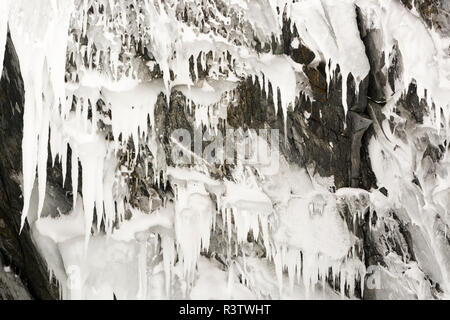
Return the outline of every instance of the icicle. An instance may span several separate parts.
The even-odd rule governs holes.
[[[78,158],[76,146],[72,146],[71,151],[71,173],[72,187],[73,205],[74,209],[76,206],[76,204],[78,192],[78,177],[79,173],[78,166]]]
[[[63,177],[62,185],[64,188],[67,175],[67,154],[68,150],[67,149],[68,147],[67,142],[64,141],[62,144],[61,162],[62,172],[62,179]]]
[[[210,198],[203,185],[199,183],[194,182],[188,183],[187,187],[177,186],[178,198],[175,209],[175,230],[177,245],[180,249],[180,253],[183,263],[184,275],[189,283],[192,281],[193,272],[197,263],[200,252],[209,248],[210,234],[212,223],[212,213],[214,212],[213,205]]]
[[[68,37],[68,32],[71,15],[74,9],[74,5],[73,0],[57,0],[57,12],[55,12],[55,16],[52,22],[50,38],[51,43],[48,47],[46,53],[50,76],[50,80],[52,85],[52,89],[54,96],[54,102],[53,109],[56,111],[60,103],[63,111],[65,108],[65,92],[64,83]]]
[[[38,180],[39,200],[38,207],[37,216],[39,219],[44,203],[46,190],[47,170],[48,147],[49,135],[50,105],[52,102],[49,97],[46,97],[46,101],[44,101],[43,105],[41,125],[38,142],[38,159],[37,163],[38,167]]]
[[[231,221],[232,215],[231,217],[232,211],[232,209],[231,208],[227,208],[223,211],[225,211],[226,219],[225,218],[227,228],[228,240],[228,241],[231,245],[232,229],[232,225]]]
[[[105,157],[101,157],[96,161],[98,161],[96,171],[94,172],[96,181],[95,188],[95,205],[97,220],[97,230],[100,230],[102,219],[103,221],[104,209],[104,196],[105,182],[104,178],[105,170],[104,170],[106,159],[106,155]],[[114,176],[114,172],[107,172],[110,174],[109,179]],[[105,226],[108,226],[108,221],[105,221]],[[111,189],[107,193],[111,194]]]
[[[280,298],[281,300],[283,288],[283,265],[281,253],[282,248],[276,248],[274,256],[273,254],[273,259],[275,267],[276,277],[277,277],[279,293]]]
[[[295,281],[296,270],[299,252],[298,250],[292,249],[288,249],[286,254],[285,261],[285,265],[287,265],[288,274],[290,287],[291,291],[293,290]]]
[[[47,157],[48,135],[49,107],[43,104],[42,97],[43,91],[47,86],[47,72],[53,85],[50,91],[54,92],[64,86],[64,78],[56,79],[61,74],[53,64],[54,60],[63,61],[62,75],[64,75],[65,57],[65,49],[58,53],[58,59],[49,53],[52,46],[53,33],[56,28],[64,28],[58,21],[58,12],[54,1],[31,5],[29,1],[19,0],[14,2],[11,8],[9,23],[11,34],[19,59],[25,91],[24,130],[22,145],[23,177],[23,190],[24,206],[22,214],[22,228],[29,209],[29,203],[32,189],[36,176],[36,166],[40,174],[39,181],[39,203],[38,207],[39,213],[43,205],[43,198],[45,194],[45,174]],[[46,98],[49,102],[50,92],[46,92]],[[67,39],[67,27],[64,31]],[[22,23],[25,18],[27,23]],[[61,84],[55,84],[58,80]]]
[[[142,299],[142,300],[146,299],[147,295],[148,287],[147,264],[147,244],[148,234],[140,234],[138,240],[139,244],[138,263],[139,288],[137,295],[138,299]]]
[[[348,109],[347,98],[347,83],[348,73],[347,73],[342,70],[341,69],[342,81],[342,103],[344,111],[344,128],[346,124],[346,122]]]
[[[107,234],[111,233],[112,231],[113,224],[116,218],[115,213],[115,203],[113,195],[113,190],[115,179],[115,172],[117,164],[114,157],[110,154],[106,161],[105,168],[103,176],[103,196],[97,200],[104,204],[103,205],[105,217],[104,221],[105,227]]]
[[[22,147],[22,155],[23,185],[23,196],[24,204],[21,221],[21,229],[23,228],[29,208],[31,194],[35,179],[36,172],[38,143],[36,131],[36,125],[35,110],[34,106],[27,106],[24,111],[24,123]],[[28,104],[33,104],[34,95],[30,94],[30,90],[25,90],[25,101],[29,101]]]
[[[166,294],[167,298],[170,298],[171,290],[170,291],[172,281],[173,273],[173,266],[175,259],[175,252],[174,243],[172,238],[168,236],[162,236],[162,243],[163,259],[165,278],[165,286]]]
[[[119,136],[122,136],[120,147],[125,146],[131,137],[135,145],[135,150],[137,151],[140,137],[146,138],[148,135],[148,127],[147,120],[150,119],[150,123],[153,132],[155,129],[155,116],[154,111],[158,96],[163,89],[161,81],[154,81],[150,83],[136,85],[129,90],[117,92],[105,89],[102,90],[103,96],[107,103],[111,106],[112,120],[112,131],[116,150],[119,148]]]

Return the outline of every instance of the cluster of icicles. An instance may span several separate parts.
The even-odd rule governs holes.
[[[370,205],[369,193],[361,190],[343,189],[333,196],[327,189],[316,184],[311,185],[304,171],[292,171],[288,173],[295,176],[295,182],[306,190],[296,190],[295,186],[284,177],[285,186],[281,188],[278,181],[273,181],[260,186],[250,171],[234,171],[233,175],[238,182],[227,181],[221,182],[213,179],[203,174],[186,169],[168,168],[168,177],[175,190],[174,222],[176,243],[185,278],[191,286],[195,281],[195,268],[202,252],[208,252],[212,235],[217,227],[221,229],[223,239],[227,244],[225,256],[228,261],[232,261],[233,256],[239,256],[248,240],[248,234],[252,235],[253,239],[263,245],[267,259],[274,264],[280,298],[285,290],[292,291],[296,283],[304,285],[306,297],[313,295],[317,284],[321,283],[322,289],[326,287],[326,283],[339,284],[338,289],[342,295],[354,296],[356,288],[360,287],[362,296],[364,287],[363,283],[366,271],[361,255],[356,248],[360,244],[339,216],[336,203],[347,203],[355,228],[357,219],[361,220]],[[246,256],[255,257],[253,252],[242,253],[243,263],[237,264],[245,284],[251,283],[250,274],[246,265]],[[291,195],[284,199],[277,199],[276,193],[283,189],[290,190]],[[266,189],[271,183],[278,190],[273,193]],[[288,288],[284,289],[285,283],[284,270],[288,273]],[[354,205],[357,198],[365,199],[361,205]],[[279,204],[275,218],[273,201]],[[174,274],[169,270],[166,274]],[[362,285],[357,287],[357,281]]]
[[[68,145],[72,151],[72,181],[74,209],[78,198],[78,163],[81,162],[84,223],[87,248],[95,211],[97,215],[97,227],[104,223],[106,232],[111,234],[115,218],[124,216],[125,204],[118,187],[116,151],[125,147],[131,137],[138,151],[138,143],[145,139],[156,154],[159,145],[148,131],[147,118],[154,131],[154,105],[162,92],[169,101],[171,89],[179,89],[189,94],[196,90],[202,94],[192,94],[193,102],[199,96],[198,106],[217,103],[224,92],[233,90],[239,80],[248,76],[258,79],[268,95],[270,85],[274,93],[275,108],[280,104],[286,120],[288,105],[293,105],[301,89],[296,85],[304,67],[285,55],[260,54],[251,48],[237,45],[218,33],[204,33],[177,20],[176,1],[131,1],[126,7],[122,1],[63,0],[53,1],[0,0],[0,65],[2,65],[8,26],[19,59],[25,90],[24,132],[22,145],[23,155],[23,196],[24,202],[22,227],[30,210],[30,201],[37,173],[39,201],[36,214],[39,218],[43,207],[46,190],[46,169],[49,140],[53,162],[61,160],[65,178]],[[284,13],[301,36],[290,45],[297,48],[300,41],[314,52],[316,57],[312,65],[325,60],[328,83],[339,65],[342,76],[344,113],[348,110],[346,99],[347,76],[351,73],[356,80],[356,89],[370,69],[356,21],[355,4],[375,18],[371,23],[385,31],[385,51],[389,53],[395,41],[402,53],[415,52],[423,59],[434,60],[435,52],[410,50],[399,24],[404,23],[417,29],[417,19],[393,0],[385,1],[304,1],[300,2],[267,0],[269,6],[260,13],[271,20],[273,30],[266,30],[262,42],[266,41],[273,34],[280,39]],[[298,250],[289,250],[282,246],[270,247],[267,212],[273,210],[270,203],[255,214],[239,214],[234,202],[227,207],[226,200],[219,208],[227,227],[231,229],[231,216],[238,227],[237,234],[239,241],[245,241],[249,230],[253,231],[256,239],[262,233],[268,256],[273,258],[280,280],[286,267],[291,279],[303,273],[305,283],[314,285],[319,277],[325,281],[330,266],[346,276],[347,281],[341,281],[341,291],[345,292],[345,282],[353,292],[356,278],[363,279],[365,274],[360,267],[346,269],[335,264],[341,260],[321,261],[316,252],[300,254]],[[197,234],[201,235],[192,246],[192,232],[185,234],[183,219],[176,222],[177,243],[187,275],[194,270],[200,251],[208,248],[210,230],[216,225],[210,212],[214,210],[202,190],[193,193],[177,190],[179,213],[192,201],[197,201],[204,206],[198,215]],[[437,105],[435,120],[439,129],[448,127],[448,91],[438,82],[440,69],[448,67],[436,64],[424,71],[417,67],[417,56],[404,54],[404,84],[414,78],[420,85],[420,94],[427,89],[426,97]],[[147,65],[150,73],[157,64],[163,78],[142,81],[132,59],[123,58],[130,52],[132,36],[121,37],[114,33],[128,26],[130,3],[134,9],[137,28],[134,40],[147,46],[155,61]],[[245,2],[232,1],[230,5],[241,13],[241,18],[256,28],[254,8]],[[97,125],[99,119],[112,126],[113,142],[108,141]],[[216,88],[206,82],[199,86],[198,69],[208,71],[209,82],[218,81]],[[99,100],[106,102],[105,108],[110,108],[112,116],[110,120],[95,109]],[[434,47],[438,36],[426,33],[423,37]],[[70,81],[64,83],[68,64],[76,67],[68,72]],[[190,59],[194,61],[194,77],[190,70]],[[155,171],[164,166],[154,162]],[[77,37],[68,32],[78,30]],[[211,51],[213,61],[207,61]],[[87,37],[87,44],[81,41]]]
[[[100,212],[108,211],[114,207],[107,195],[111,193],[111,186],[104,185],[104,160],[112,157],[97,129],[98,116],[95,105],[100,98],[111,103],[112,123],[116,149],[119,134],[124,142],[131,135],[136,145],[140,135],[146,136],[148,116],[154,129],[154,105],[160,92],[165,93],[168,100],[172,86],[183,85],[190,88],[193,83],[189,73],[189,58],[199,56],[204,69],[206,52],[212,51],[214,55],[223,56],[227,51],[234,50],[233,57],[242,56],[239,48],[228,44],[226,40],[201,34],[197,35],[187,28],[184,33],[192,38],[182,42],[175,34],[180,34],[181,23],[162,9],[158,11],[151,1],[140,2],[152,22],[147,35],[150,39],[154,55],[163,74],[163,87],[158,80],[137,85],[140,81],[123,73],[124,82],[115,73],[108,79],[95,73],[90,78],[92,59],[100,61],[91,55],[93,42],[89,42],[83,48],[68,35],[72,15],[77,9],[82,12],[82,34],[89,34],[87,22],[90,8],[101,5],[112,14],[125,8],[120,7],[120,1],[78,1],[79,8],[75,7],[74,1],[48,1],[41,3],[30,3],[26,1],[2,1],[1,38],[0,43],[2,58],[6,40],[6,26],[8,26],[19,58],[25,90],[24,137],[22,145],[23,153],[23,183],[24,205],[22,226],[29,211],[29,203],[37,172],[39,191],[38,217],[42,209],[45,194],[47,147],[49,138],[54,162],[60,157],[65,172],[68,144],[72,150],[72,165],[74,197],[74,205],[76,200],[78,160],[82,164],[84,204],[87,218],[86,230],[90,229],[93,208]],[[269,82],[282,91],[283,110],[294,101],[296,88],[295,73],[289,65],[291,59],[274,57],[280,60],[287,74],[282,77],[273,70],[273,61],[259,62],[251,55],[248,60],[253,73],[265,75],[265,88]],[[64,83],[68,46],[88,61],[88,67],[77,65],[78,77],[84,76],[78,84]],[[119,52],[113,50],[112,45],[105,40],[104,44],[109,54],[108,59],[109,65],[120,65]],[[101,26],[100,32],[107,39],[108,19],[102,19],[92,30]],[[115,216],[110,212],[105,212],[107,225],[111,226],[110,218]],[[101,54],[101,41],[95,43],[99,58]],[[130,88],[137,89],[127,93],[127,80],[132,83]],[[169,69],[174,71],[176,79],[171,81]],[[76,111],[72,112],[72,102],[75,97]],[[92,113],[92,120],[88,119],[89,108]],[[166,39],[173,39],[174,47]],[[74,59],[73,51],[68,60]],[[132,96],[134,101],[126,99]],[[122,11],[121,17],[127,14]]]

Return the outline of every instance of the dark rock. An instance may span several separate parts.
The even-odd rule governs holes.
[[[368,90],[368,97],[375,101],[385,101],[385,94],[384,90],[387,81],[386,77],[384,52],[378,47],[382,40],[382,34],[381,30],[377,29],[369,30],[363,40],[366,50],[366,54],[368,58],[370,65],[369,82],[370,84]]]
[[[385,187],[381,187],[379,190],[381,193],[387,197],[388,197],[388,191]]]
[[[412,81],[405,96],[404,94],[399,102],[399,103],[404,109],[410,112],[414,120],[419,124],[423,123],[423,118],[425,110],[427,106],[425,99],[419,99],[417,91],[417,85]]]
[[[31,298],[27,288],[23,284],[21,280],[12,270],[9,266],[5,265],[2,261],[1,254],[0,255],[0,300],[30,300]]]
[[[352,128],[351,163],[352,163],[351,170],[351,187],[359,187],[361,184],[360,180],[361,174],[360,175],[361,161],[361,154],[362,138],[368,128],[372,124],[372,120],[364,117],[357,113],[350,111],[348,115],[350,117],[350,121]]]
[[[395,44],[389,53],[389,59],[390,61],[388,71],[388,82],[392,92],[395,92],[396,90],[395,84],[395,80],[399,78],[399,75],[401,75],[402,69],[402,60],[401,53],[398,48],[397,44]]]

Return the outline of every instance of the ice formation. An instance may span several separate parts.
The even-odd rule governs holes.
[[[217,129],[240,82],[248,77],[258,82],[266,95],[272,94],[276,112],[280,105],[285,127],[289,108],[293,107],[300,94],[309,91],[298,80],[304,76],[304,66],[284,54],[257,51],[256,40],[263,46],[281,37],[285,17],[299,33],[292,46],[305,45],[315,54],[313,67],[325,62],[328,85],[334,76],[338,65],[342,79],[342,106],[347,116],[347,79],[350,73],[356,81],[356,90],[369,73],[370,67],[357,23],[356,6],[362,12],[369,27],[382,30],[385,52],[390,53],[395,44],[401,53],[403,70],[398,92],[393,92],[382,112],[395,119],[394,105],[413,79],[417,83],[419,96],[427,100],[430,111],[420,128],[439,144],[447,145],[449,140],[450,62],[447,51],[450,40],[427,28],[416,15],[394,0],[369,0],[237,1],[157,0],[78,0],[50,1],[0,0],[0,66],[3,61],[7,25],[18,55],[25,88],[23,151],[23,224],[28,213],[34,237],[61,289],[63,298],[181,298],[263,298],[354,297],[363,295],[366,270],[358,239],[338,210],[344,202],[348,207],[354,223],[375,207],[379,218],[388,215],[386,207],[406,208],[405,218],[419,228],[412,238],[425,237],[425,252],[434,252],[432,264],[426,255],[417,257],[417,263],[407,271],[412,283],[422,276],[418,264],[440,284],[447,298],[450,291],[450,258],[447,245],[437,229],[449,226],[449,163],[447,147],[440,164],[429,164],[415,148],[421,133],[415,133],[398,118],[397,126],[406,132],[406,139],[399,138],[389,126],[388,120],[374,124],[376,134],[369,146],[372,167],[380,186],[389,189],[388,199],[375,190],[340,189],[333,193],[320,177],[287,162],[282,155],[280,170],[275,173],[250,165],[236,165],[225,178],[219,178],[208,162],[180,168],[166,162],[157,123],[156,103],[165,100],[164,113],[171,107],[171,96],[178,91],[186,97],[195,125]],[[70,174],[73,193],[73,211],[55,218],[43,210],[46,192],[48,143],[53,163],[62,162],[64,180]],[[162,188],[169,182],[174,197],[163,196],[162,201],[149,190],[142,209],[130,203],[132,172],[141,158],[145,158],[145,177]],[[238,25],[250,25],[255,33],[250,37],[230,19],[238,19]],[[200,6],[207,7],[211,14],[206,18]],[[37,183],[37,203],[31,201]],[[437,225],[436,212],[443,218],[442,225]],[[422,288],[410,289],[426,297]],[[436,166],[434,175],[428,175],[431,166]],[[221,259],[222,265],[212,259],[213,254]],[[412,182],[415,177],[420,181],[421,188]],[[386,70],[391,61],[386,53]],[[398,257],[390,257],[394,266]]]
[[[338,64],[342,75],[342,98],[345,115],[348,109],[347,100],[347,79],[350,72],[354,76],[357,82],[356,88],[358,89],[359,83],[367,76],[370,69],[369,62],[365,54],[365,48],[360,38],[356,18],[355,1],[340,1],[325,0],[321,1],[303,1],[292,4],[292,7],[290,16],[299,33],[300,36],[307,46],[316,53],[316,59],[324,59],[327,65],[327,81],[328,83]]]

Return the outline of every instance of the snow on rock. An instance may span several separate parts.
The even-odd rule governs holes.
[[[449,221],[449,163],[447,149],[437,164],[425,156],[425,147],[420,143],[423,131],[434,144],[448,146],[449,130],[450,73],[449,40],[428,29],[418,17],[394,0],[303,0],[225,1],[121,1],[49,1],[1,0],[0,5],[0,66],[3,62],[7,25],[18,55],[25,89],[23,152],[23,206],[22,227],[29,212],[34,237],[51,270],[61,285],[63,298],[140,298],[182,297],[199,298],[235,298],[317,298],[316,289],[326,297],[363,295],[365,270],[364,259],[355,250],[357,243],[356,226],[367,214],[385,218],[393,207],[405,222],[411,223],[412,240],[419,249],[416,262],[402,263],[395,254],[388,257],[388,270],[393,269],[399,282],[392,286],[428,299],[422,269],[440,283],[447,294],[450,290],[449,258],[446,232]],[[155,106],[161,94],[170,102],[172,91],[181,91],[189,105],[195,104],[193,115],[195,125],[217,129],[221,119],[226,119],[228,106],[240,81],[250,78],[257,80],[268,98],[271,90],[276,112],[280,105],[287,135],[287,114],[302,91],[310,97],[311,88],[304,85],[304,66],[293,61],[291,57],[263,48],[282,36],[284,14],[300,34],[289,45],[298,49],[300,42],[315,53],[311,68],[324,61],[329,84],[338,65],[342,76],[342,105],[347,115],[347,80],[350,72],[356,80],[356,90],[367,76],[370,68],[358,27],[356,6],[369,24],[382,31],[387,69],[390,65],[389,54],[395,44],[400,51],[403,65],[400,91],[393,93],[383,111],[390,118],[374,125],[376,135],[370,140],[369,153],[378,186],[388,189],[388,197],[381,196],[380,191],[343,188],[333,193],[333,177],[322,177],[287,163],[277,149],[263,159],[279,160],[279,167],[274,168],[258,163],[239,163],[213,175],[203,163],[190,167],[171,167],[167,163],[156,123]],[[49,142],[53,163],[61,160],[64,180],[70,169],[73,193],[73,211],[55,217],[43,216]],[[145,162],[145,176],[160,186],[161,208],[146,211],[130,205],[132,182],[136,174],[118,158],[125,153],[129,163]],[[413,132],[394,111],[397,101],[413,80],[417,83],[419,96],[427,99],[430,108],[417,132]],[[204,256],[210,249],[215,232],[222,233],[227,253],[215,252],[218,262]],[[262,137],[249,135],[258,144],[257,157],[268,144]],[[150,156],[142,150],[152,153],[153,176],[147,172]],[[159,185],[161,169],[170,186]],[[71,151],[71,168],[67,168],[69,147]],[[147,190],[146,199],[151,203],[153,195]],[[134,147],[133,156],[128,149],[131,139]],[[353,231],[345,219],[353,219]],[[340,288],[332,288],[329,283],[340,284]],[[221,289],[210,293],[211,285]],[[229,249],[233,244],[236,250],[234,256]],[[257,246],[265,253],[257,256]]]
[[[221,210],[227,225],[229,236],[231,236],[231,218],[234,217],[234,226],[236,229],[238,241],[245,242],[247,238],[248,233],[252,231],[254,238],[258,238],[260,233],[260,224],[262,229],[262,234],[267,246],[268,244],[268,215],[273,211],[272,203],[268,197],[256,186],[248,186],[225,181],[226,190],[224,195],[221,200]]]
[[[429,119],[429,125],[434,124],[438,131],[444,126],[448,135],[450,107],[450,61],[448,57],[449,38],[443,38],[436,30],[428,29],[422,20],[398,1],[392,0],[384,1],[378,0],[362,1],[355,1],[368,19],[372,28],[381,30],[383,35],[383,48],[386,53],[391,53],[395,44],[401,53],[402,65],[402,74],[401,78],[402,90],[407,90],[410,83],[414,80],[418,87],[417,92],[420,98],[425,98],[431,111],[432,102],[435,104],[434,116]],[[389,54],[385,54],[386,68],[390,67]],[[444,118],[440,120],[443,113]]]
[[[91,125],[92,135],[97,129],[97,119],[96,104],[99,98],[104,98],[111,108],[113,133],[116,146],[118,138],[122,133],[122,144],[132,135],[136,147],[140,136],[147,134],[146,118],[150,117],[150,125],[154,124],[153,106],[159,93],[164,90],[156,84],[153,91],[153,84],[143,83],[129,90],[129,96],[124,92],[108,88],[108,78],[117,80],[116,88],[123,86],[118,66],[124,62],[118,60],[121,52],[119,40],[111,35],[112,29],[122,28],[133,21],[116,18],[122,8],[111,2],[102,3],[103,11],[97,3],[92,3],[94,10],[99,16],[93,17],[87,9],[92,4],[86,0],[76,4],[69,0],[55,4],[49,0],[39,7],[29,5],[23,1],[16,1],[11,8],[9,23],[13,40],[19,56],[26,90],[25,125],[23,144],[24,202],[24,212],[28,212],[28,204],[37,166],[41,201],[38,212],[42,207],[46,176],[45,165],[47,154],[47,143],[49,128],[58,129],[53,120],[61,103],[63,120],[67,120],[73,98],[69,90],[66,102],[63,85],[67,46],[70,60],[79,70],[79,85],[74,83],[73,95],[76,99],[77,118],[84,117],[84,128],[89,124],[89,109],[92,114]],[[210,69],[209,76],[216,80],[223,76],[217,73],[229,68],[226,55],[231,55],[232,64],[237,63],[234,76],[230,71],[228,78],[232,80],[248,74],[263,76],[267,94],[269,82],[274,90],[279,90],[285,121],[288,104],[294,103],[296,95],[296,72],[301,72],[301,67],[285,56],[259,55],[252,49],[237,46],[218,34],[197,33],[191,26],[183,25],[176,17],[177,7],[157,5],[147,0],[143,7],[147,19],[151,21],[149,29],[135,31],[149,41],[149,47],[163,75],[163,81],[166,93],[175,85],[185,85],[189,88],[198,78],[197,57],[201,57],[201,69],[207,70],[206,53],[213,52],[213,60],[218,61],[222,70]],[[205,93],[203,98],[193,90],[199,104],[214,104],[222,90],[231,91],[233,86],[209,88],[205,79],[201,91]],[[88,36],[89,40],[87,46],[71,36],[67,38],[67,29],[77,16],[81,22],[81,36]],[[107,50],[109,54],[107,61],[113,70],[107,77],[92,78],[91,70],[98,67]],[[66,159],[67,148],[63,137],[55,147],[53,154]],[[49,93],[41,78],[47,74],[51,87]],[[194,58],[194,79],[189,73],[190,58]],[[108,23],[105,18],[109,14],[116,17]],[[40,101],[44,90],[46,94],[46,101]],[[278,108],[278,95],[275,91],[274,99]],[[85,199],[87,206],[92,207],[91,200]],[[27,28],[20,22],[27,18]],[[131,78],[137,75],[131,67]],[[171,80],[169,71],[173,72],[175,79]],[[43,17],[46,23],[37,25]],[[40,14],[31,14],[35,8]],[[86,58],[88,62],[87,66],[82,62]],[[100,91],[101,95],[97,95],[95,87]],[[123,122],[127,113],[127,123]]]
[[[75,211],[55,218],[48,216],[37,220],[33,226],[34,238],[47,261],[50,271],[56,278],[60,284],[63,298],[78,299],[112,299],[113,295],[120,299],[139,299],[148,298],[155,294],[165,297],[164,290],[154,292],[155,288],[149,287],[147,282],[158,273],[169,275],[165,280],[169,285],[171,280],[170,274],[175,258],[167,255],[171,252],[170,242],[173,249],[173,232],[173,212],[174,208],[169,205],[160,209],[156,212],[147,214],[132,208],[133,216],[128,220],[122,221],[119,228],[110,236],[99,234],[91,236],[87,250],[84,243],[85,235],[84,215],[83,206],[79,200]],[[160,266],[158,261],[153,269],[157,270],[155,274],[148,272],[150,268],[147,264],[147,260],[158,254],[155,237],[159,234],[165,239],[162,243],[165,267]],[[102,272],[104,268],[109,268],[109,272]],[[115,276],[124,273],[125,278]]]
[[[350,72],[356,80],[356,87],[358,91],[359,84],[368,74],[370,69],[369,62],[366,56],[364,45],[360,37],[356,19],[356,8],[353,0],[336,1],[330,0],[322,0],[318,1],[302,1],[292,4],[290,17],[295,25],[302,40],[316,55],[316,63],[323,59],[326,64],[327,78],[328,85],[338,64],[342,75],[342,101],[345,115],[348,111],[347,98],[347,79]]]

